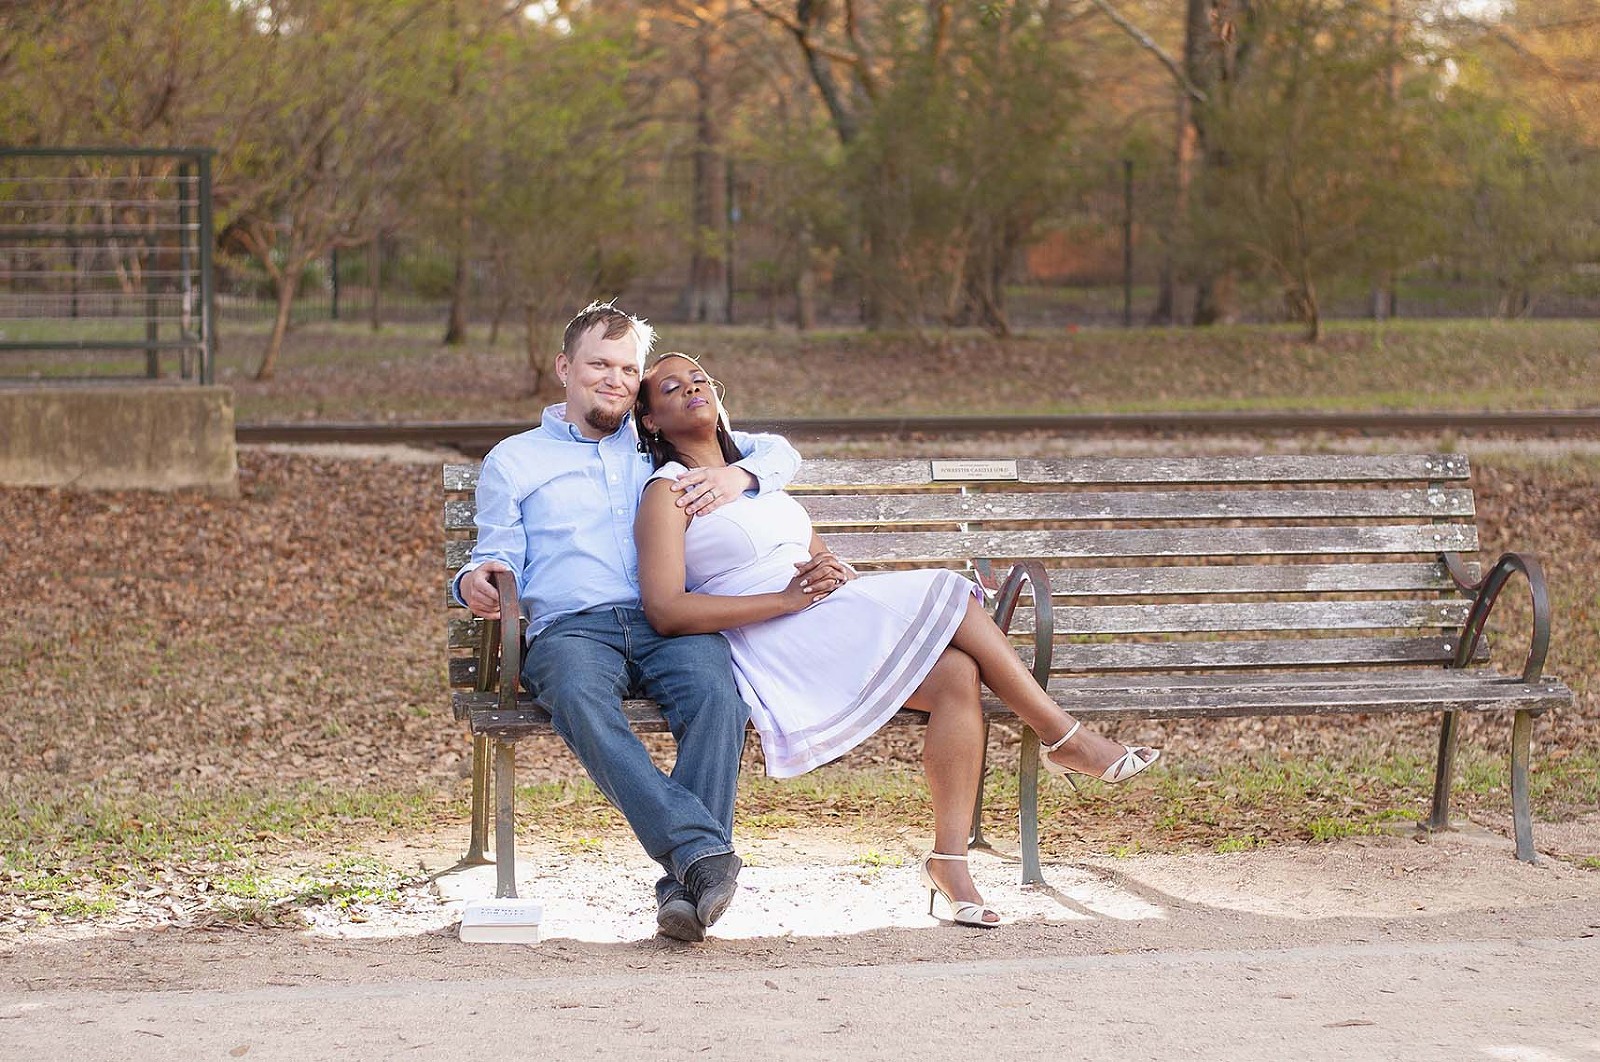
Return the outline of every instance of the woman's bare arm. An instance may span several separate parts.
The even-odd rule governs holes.
[[[798,574],[782,592],[742,596],[696,594],[686,591],[684,540],[689,519],[683,510],[677,507],[668,481],[658,480],[647,485],[638,508],[635,533],[643,608],[650,623],[659,633],[670,636],[717,632],[800,611],[825,595],[799,587],[804,578]]]

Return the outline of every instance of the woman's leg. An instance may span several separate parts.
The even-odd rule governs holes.
[[[1074,721],[1037,683],[1028,669],[1024,667],[1007,637],[975,600],[971,600],[951,644],[976,661],[983,683],[1047,744],[1052,744],[1067,733]],[[1081,727],[1069,743],[1050,755],[1058,764],[1096,777],[1126,752],[1123,746],[1086,727]]]
[[[972,816],[983,768],[984,725],[980,697],[978,666],[968,654],[947,648],[928,676],[907,701],[907,706],[929,714],[925,737],[924,765],[934,809],[936,852],[954,855],[966,854]],[[964,862],[934,861],[928,870],[953,900],[979,903],[983,902]]]

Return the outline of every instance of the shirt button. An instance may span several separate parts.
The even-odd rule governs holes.
[[[614,512],[618,515],[622,515],[625,511],[621,508],[617,508]]]
[[[612,482],[617,482],[619,477],[614,473],[609,476],[609,480]]]

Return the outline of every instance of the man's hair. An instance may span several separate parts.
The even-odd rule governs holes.
[[[572,318],[565,328],[562,343],[562,352],[571,358],[580,340],[598,325],[604,327],[603,338],[610,340],[619,339],[631,332],[636,340],[636,359],[641,370],[653,345],[655,334],[653,328],[641,318],[637,318],[615,306],[613,301],[594,301]]]

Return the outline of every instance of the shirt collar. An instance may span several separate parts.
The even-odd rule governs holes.
[[[577,426],[566,419],[566,403],[558,403],[545,407],[540,424],[546,432],[560,439],[567,439],[590,444],[613,440],[626,436],[631,442],[636,436],[632,423],[632,412],[624,414],[623,422],[615,432],[604,440],[597,440],[584,435]]]

